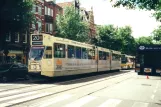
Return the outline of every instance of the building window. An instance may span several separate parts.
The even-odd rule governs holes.
[[[36,5],[34,3],[32,7],[32,12],[35,13],[36,11]]]
[[[27,43],[27,30],[24,34],[23,32],[23,43]]]
[[[48,15],[50,15],[50,8],[48,8]]]
[[[51,15],[53,18],[53,9],[51,9]]]
[[[37,6],[38,8],[38,14],[41,15],[42,15],[42,7],[41,6]]]
[[[38,12],[38,6],[36,4],[36,12]]]
[[[48,15],[48,9],[45,5],[45,15]]]
[[[36,22],[38,23],[38,31],[41,32],[42,30],[42,25],[41,21]]]
[[[53,29],[53,25],[49,23],[46,23],[46,33],[52,33]]]
[[[53,25],[51,23],[50,25],[50,33],[52,33],[53,29]]]
[[[9,42],[11,41],[11,34],[9,33],[7,33],[6,37],[6,41]]]
[[[15,42],[19,42],[19,33],[15,33]]]
[[[47,22],[45,27],[46,29],[46,33],[49,33],[49,24]]]

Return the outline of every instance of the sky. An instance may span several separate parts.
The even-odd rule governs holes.
[[[157,28],[157,27],[160,23],[156,21],[154,17],[152,17],[152,15],[150,11],[136,10],[127,10],[123,7],[117,8],[113,8],[110,2],[109,1],[111,0],[80,0],[81,6],[82,7],[87,8],[85,9],[90,10],[92,6],[93,8],[95,24],[101,25],[105,25],[112,24],[116,26],[121,27],[128,25],[132,27],[132,31],[133,31],[132,35],[136,38],[143,36],[149,36],[154,29]],[[56,0],[56,3],[59,3],[73,1],[71,0]]]

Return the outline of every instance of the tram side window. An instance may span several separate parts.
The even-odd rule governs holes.
[[[107,60],[107,52],[102,52],[102,60]]]
[[[55,43],[54,46],[54,57],[57,58],[65,58],[65,45],[63,44]]]
[[[106,52],[106,59],[109,60],[110,56],[109,57],[109,52]]]
[[[68,58],[75,58],[75,47],[70,45],[68,45]]]
[[[112,54],[112,60],[116,61],[120,61],[121,56],[116,54]]]
[[[117,60],[120,61],[121,61],[121,55],[117,55]]]
[[[51,59],[52,57],[52,47],[46,47],[45,53],[44,54],[44,58],[47,59]]]
[[[99,60],[102,60],[102,55],[103,57],[102,51],[99,51]]]
[[[114,54],[112,54],[112,60],[116,61],[114,60],[116,60],[116,55]]]
[[[95,51],[91,49],[89,49],[88,52],[88,59],[94,59],[95,57]]]
[[[81,59],[81,47],[76,47],[76,57],[77,59]]]
[[[88,52],[86,48],[82,48],[82,59],[88,59],[88,53],[86,52]]]

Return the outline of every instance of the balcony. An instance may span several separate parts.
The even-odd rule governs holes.
[[[45,16],[45,22],[53,22],[53,20],[54,20],[52,16],[46,15]]]

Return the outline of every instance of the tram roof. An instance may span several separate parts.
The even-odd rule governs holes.
[[[49,37],[54,39],[50,40],[56,43],[69,44],[76,46],[85,47],[92,48],[96,48],[97,46],[98,50],[106,51],[109,51],[110,53],[110,51],[116,54],[121,54],[121,52],[109,49],[100,47],[98,46],[93,45],[86,43],[84,43],[72,40],[64,38],[58,37],[53,36],[49,34],[42,33],[37,35],[40,35],[47,36],[47,39]],[[33,33],[32,35],[34,35]]]

